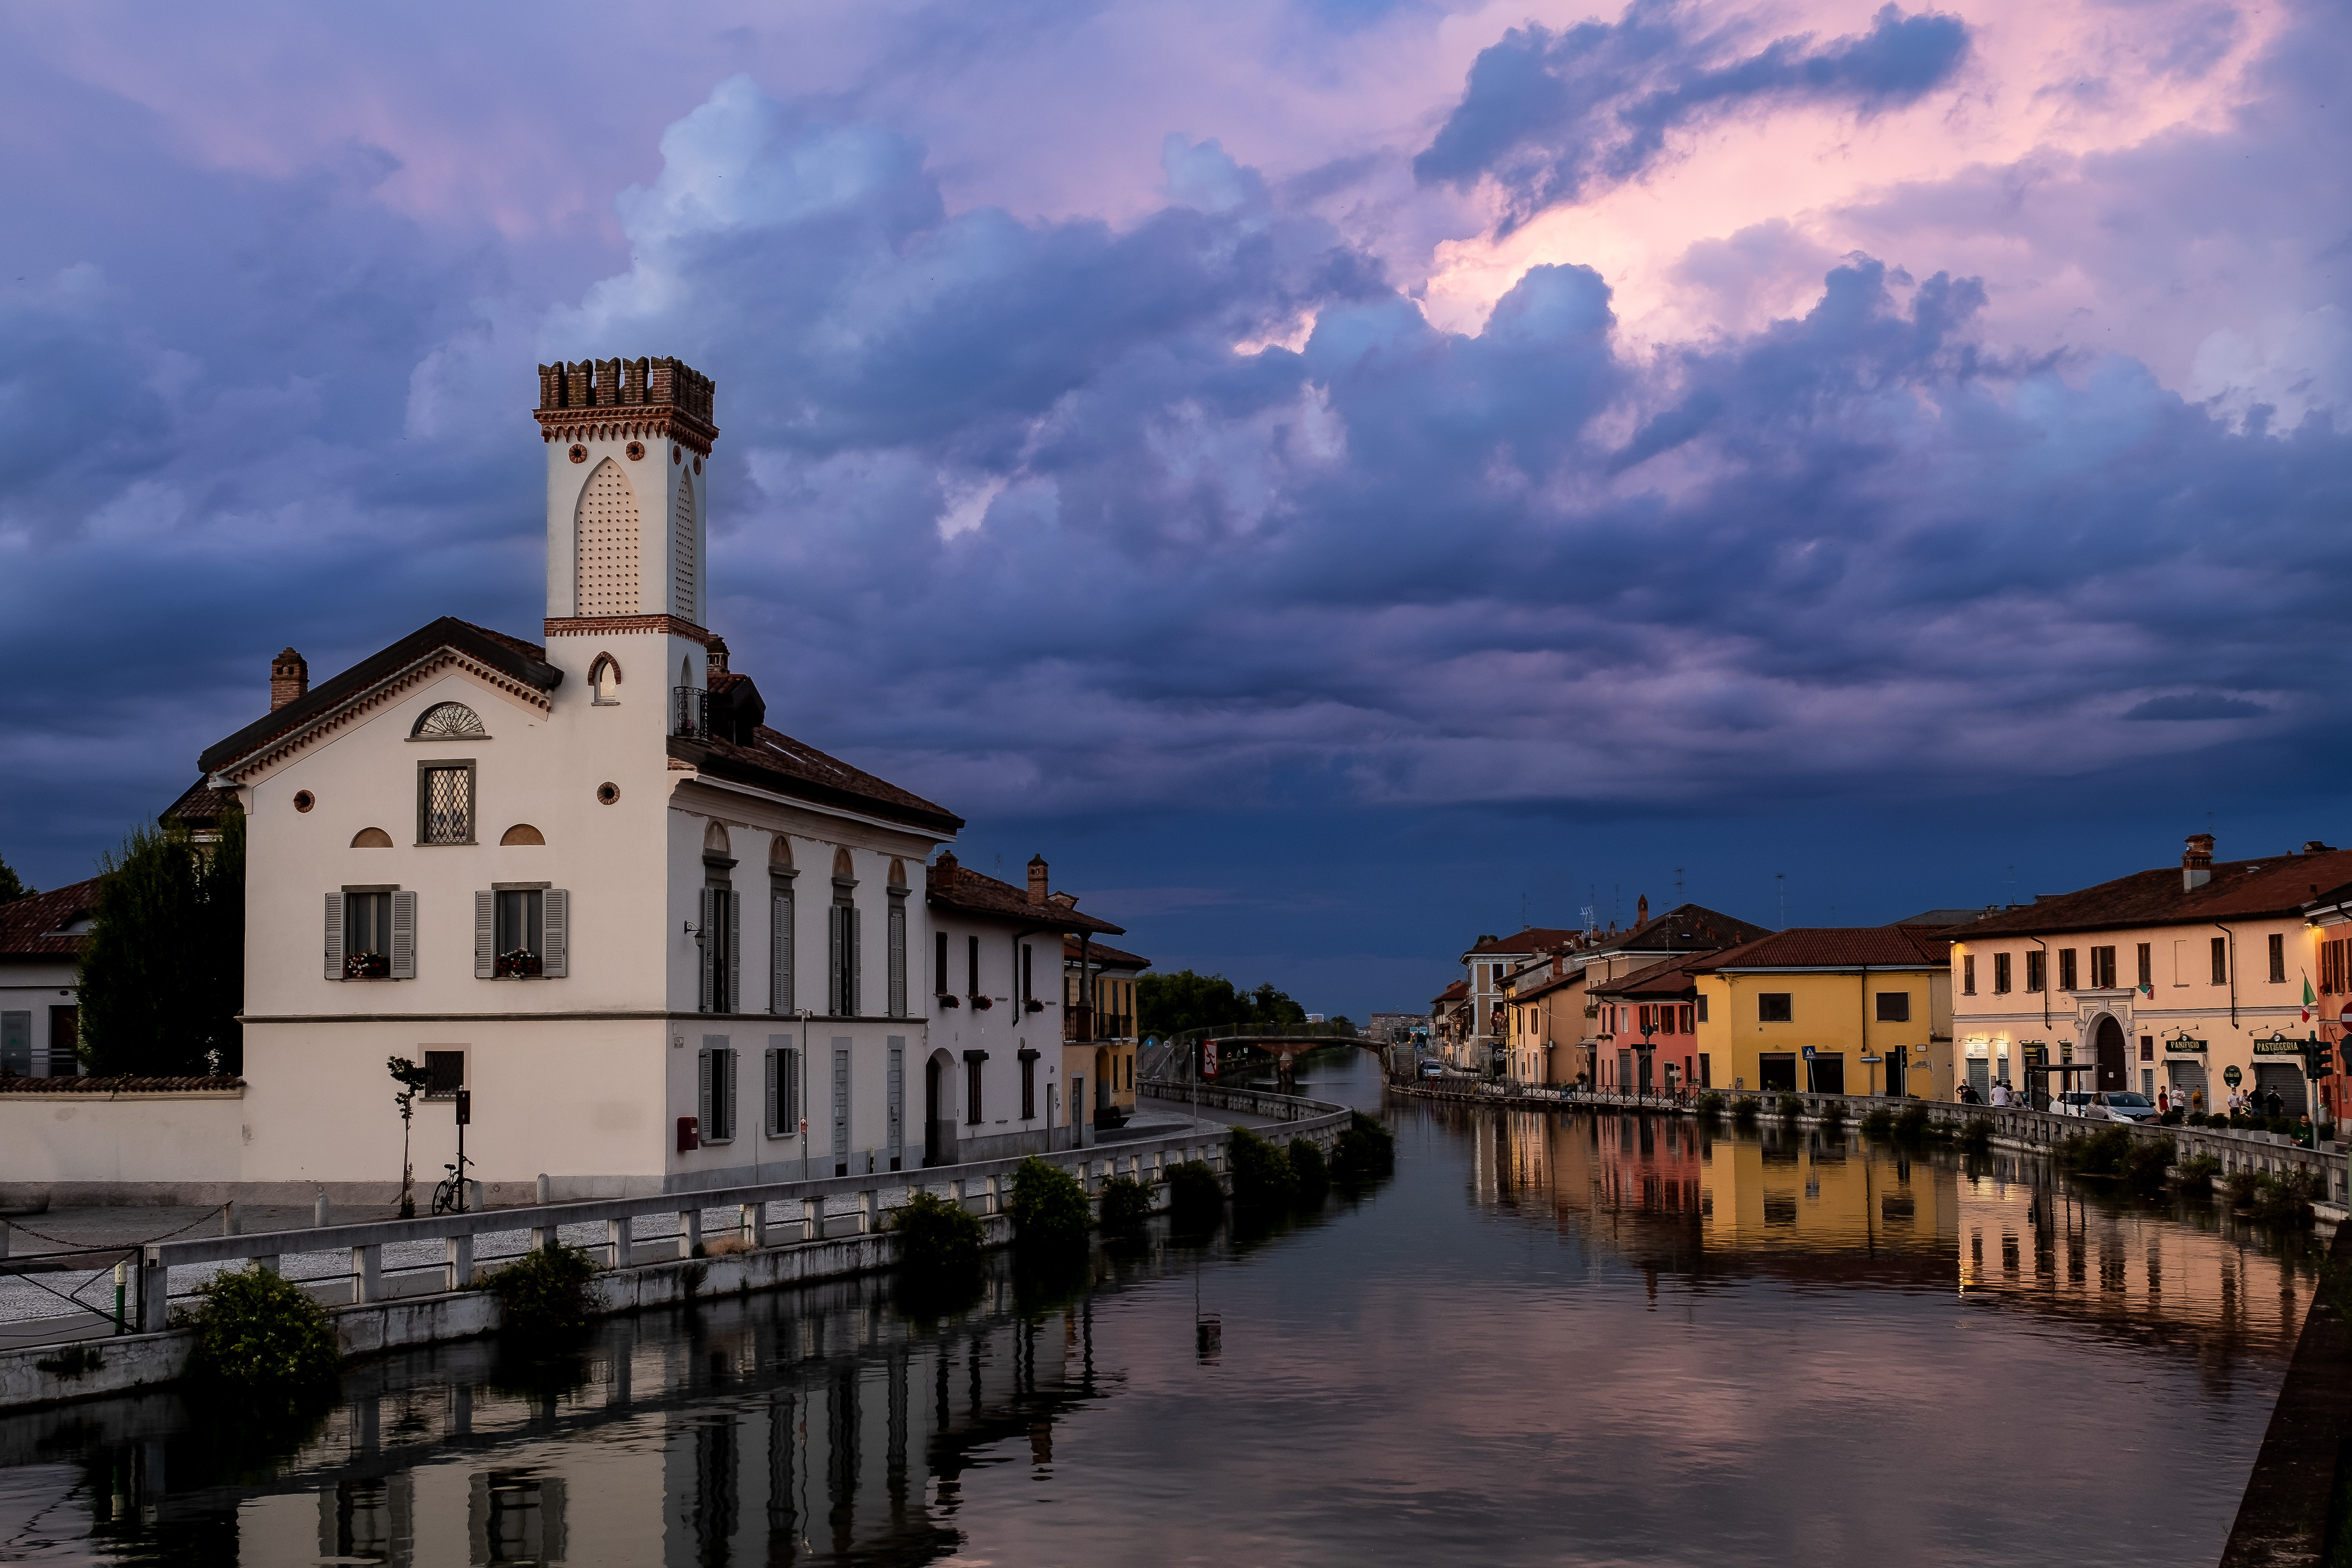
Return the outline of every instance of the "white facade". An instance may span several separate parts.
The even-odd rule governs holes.
[[[961,824],[947,812],[782,737],[698,710],[709,693],[739,701],[751,691],[705,630],[709,383],[700,410],[602,401],[610,363],[542,372],[549,482],[548,618],[543,649],[449,620],[434,624],[206,753],[215,785],[236,788],[249,816],[243,1180],[384,1194],[401,1167],[388,1057],[427,1062],[469,1092],[471,1173],[496,1191],[520,1194],[546,1172],[557,1197],[627,1194],[921,1163],[933,1114],[957,1129],[944,1157],[970,1137],[1045,1130],[1045,1071],[1038,1073],[1035,1116],[1021,1117],[1018,1054],[1033,1031],[1049,1062],[1060,1011],[957,1012],[932,1026],[925,861]],[[413,1132],[420,1188],[455,1156],[454,1095],[421,1099]],[[970,1125],[966,1051],[986,1051],[980,1125]],[[928,1065],[943,1051],[952,1067],[927,1096]],[[985,946],[996,972],[1012,964],[994,936]],[[1037,939],[1058,970],[1059,931]],[[1011,1003],[1007,972],[988,982]]]

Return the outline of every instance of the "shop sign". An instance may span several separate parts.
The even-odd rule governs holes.
[[[2243,1080],[2242,1070],[2237,1066],[2233,1064],[2224,1068],[2222,1073],[2223,1081],[2228,1087],[2234,1089],[2240,1086]]]
[[[2168,1054],[2194,1054],[2204,1053],[2208,1048],[2208,1042],[2202,1039],[2186,1038],[2173,1038],[2164,1041],[2164,1048]]]
[[[2252,1050],[2254,1055],[2275,1056],[2281,1055],[2300,1056],[2305,1053],[2305,1042],[2280,1038],[2256,1039],[2252,1044]]]

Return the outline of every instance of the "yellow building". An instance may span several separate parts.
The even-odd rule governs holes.
[[[1133,1114],[1136,1103],[1135,1058],[1137,1045],[1136,979],[1150,966],[1148,959],[1094,942],[1065,938],[1065,1035],[1062,1056],[1062,1082],[1074,1085],[1087,1106],[1072,1108],[1073,1121],[1086,1113],[1097,1127],[1118,1126]]]
[[[2215,863],[2212,835],[2189,837],[2179,866],[2155,868],[1991,915],[1952,931],[1955,1029],[1964,1077],[1979,1087],[2004,1080],[2025,1091],[2063,1075],[2077,1089],[2132,1090],[2185,1100],[2196,1110],[2225,1102],[2231,1088],[2279,1096],[2289,1117],[2308,1109],[2308,1084],[2294,1041],[2315,1030],[2329,1038],[2346,985],[2341,942],[2331,946],[2321,891],[2352,881],[2352,854],[2312,841],[2297,852],[2241,862]],[[2089,1067],[2080,1075],[2028,1074],[2035,1063]]]
[[[1517,1082],[1542,1088],[1572,1083],[1581,1067],[1581,1054],[1573,1047],[1585,1033],[1586,971],[1559,955],[1507,977],[1504,985],[1507,1033],[1504,1076]]]
[[[1795,928],[1695,960],[1687,967],[1696,984],[1696,1042],[1703,1080],[1717,1088],[1949,1098],[1953,1094],[1950,939],[1917,927]]]

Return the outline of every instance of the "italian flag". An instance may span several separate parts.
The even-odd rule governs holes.
[[[2302,1006],[2302,1021],[2309,1024],[2313,1016],[2312,1010],[2315,998],[2310,984],[2306,973],[2304,977],[2304,992]]]

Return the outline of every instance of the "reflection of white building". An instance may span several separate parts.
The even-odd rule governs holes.
[[[477,1175],[515,1192],[547,1172],[559,1196],[632,1194],[919,1163],[945,1156],[1020,1100],[1016,1050],[943,1071],[931,1059],[925,971],[935,948],[922,878],[930,852],[962,826],[945,809],[766,726],[763,695],[709,629],[707,459],[715,436],[711,383],[673,360],[542,366],[540,421],[548,452],[547,606],[541,642],[443,618],[314,687],[290,648],[274,670],[272,710],[204,754],[208,782],[237,795],[249,818],[244,1177],[251,1183],[357,1185],[379,1198],[401,1164],[386,1058],[415,1058],[435,1074],[416,1130],[418,1167],[430,1172],[454,1144],[447,1100],[467,1089]],[[1058,995],[1045,987],[1038,1038],[1059,1036]],[[1040,910],[1052,964],[1067,911]],[[979,1128],[962,1115],[976,1092],[990,1114]]]

